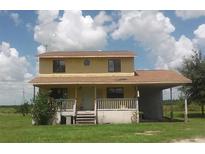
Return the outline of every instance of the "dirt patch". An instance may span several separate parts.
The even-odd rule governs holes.
[[[172,142],[174,143],[205,143],[205,138],[192,138],[194,139],[190,139],[176,140]]]
[[[143,132],[138,132],[134,134],[137,135],[144,135],[149,136],[156,135],[160,133],[160,131],[145,131]]]

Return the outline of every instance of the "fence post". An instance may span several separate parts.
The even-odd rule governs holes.
[[[185,96],[184,107],[185,107],[184,120],[185,123],[188,122],[188,111],[187,100],[187,96]]]
[[[170,100],[171,108],[170,115],[170,119],[173,120],[173,107],[172,94],[172,88],[170,88]]]
[[[139,103],[138,99],[140,95],[139,92],[138,88],[136,86],[136,101],[135,99],[136,103],[136,110],[137,114],[136,117],[137,115],[136,119],[137,121],[135,122],[139,123]]]

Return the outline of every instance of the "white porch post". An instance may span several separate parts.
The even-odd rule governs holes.
[[[75,86],[75,104],[74,108],[75,106],[74,113],[73,124],[76,124],[76,120],[77,108],[77,86]]]
[[[173,107],[172,94],[172,88],[170,88],[170,102],[171,106],[170,117],[172,121],[173,119]]]
[[[136,119],[137,121],[135,122],[139,123],[139,104],[138,100],[139,96],[139,92],[137,86],[136,87],[136,110],[137,114],[136,117],[137,115]]]
[[[184,107],[185,107],[184,120],[185,123],[188,122],[188,111],[187,100],[187,96],[185,96]]]
[[[94,88],[94,104],[95,118],[95,124],[97,124],[97,103],[96,96],[97,98],[96,89],[96,85]]]

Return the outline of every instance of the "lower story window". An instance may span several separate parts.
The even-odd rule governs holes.
[[[107,98],[124,98],[124,89],[123,88],[115,87],[113,88],[107,88]]]
[[[53,88],[52,87],[50,96],[54,98],[55,99],[67,99],[68,97],[68,92],[67,88]]]

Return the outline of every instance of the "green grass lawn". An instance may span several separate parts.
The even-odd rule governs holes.
[[[191,118],[188,123],[180,122],[143,122],[139,124],[123,124],[89,125],[73,125],[69,126],[64,125],[44,126],[35,126],[31,125],[31,117],[27,116],[23,117],[22,115],[12,112],[7,107],[7,113],[4,109],[0,109],[0,142],[76,142],[138,142],[169,142],[173,140],[180,139],[198,137],[205,137],[205,118]]]

